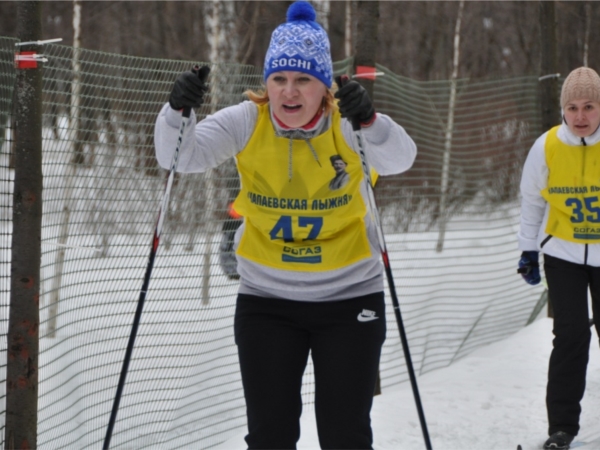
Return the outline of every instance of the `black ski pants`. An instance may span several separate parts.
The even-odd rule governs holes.
[[[301,397],[302,379],[310,352],[313,362],[315,386],[315,412],[320,445],[322,449],[372,449],[372,434],[370,416],[382,345],[385,339],[386,328],[384,294],[379,293],[346,300],[326,302],[306,302],[267,298],[238,294],[234,327],[247,410],[248,434],[245,439],[249,449],[295,449],[300,436]]]
[[[595,267],[573,263],[548,255],[544,255],[544,268],[548,285],[549,298],[554,309],[553,342],[553,349],[550,357],[546,400],[550,435],[558,431],[563,431],[572,435],[578,435],[581,409],[580,402],[584,395],[591,334],[589,323],[588,298],[588,286],[591,293],[592,307],[596,329],[600,334],[600,267]]]

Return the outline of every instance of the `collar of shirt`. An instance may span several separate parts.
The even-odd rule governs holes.
[[[298,129],[303,131],[308,132],[313,136],[319,135],[325,131],[329,128],[330,119],[330,115],[325,115],[321,111],[306,125]],[[272,110],[270,110],[271,121],[278,135],[284,135],[292,129],[286,126],[273,114]]]
[[[582,145],[581,138],[573,133],[570,129],[567,124],[563,122],[558,131],[558,135],[559,139],[567,144],[572,145]],[[592,145],[597,144],[600,140],[600,126],[596,131],[589,136],[584,137],[585,141],[587,145]]]

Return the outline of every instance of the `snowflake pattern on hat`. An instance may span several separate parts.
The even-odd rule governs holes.
[[[315,20],[316,14],[311,4],[302,0],[292,4],[288,10],[286,23],[276,28],[272,35],[270,44],[265,58],[264,77],[265,82],[271,73],[281,71],[297,71],[309,74],[320,80],[329,88],[332,84],[333,73],[329,39],[324,29]]]

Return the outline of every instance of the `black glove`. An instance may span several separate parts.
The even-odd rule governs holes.
[[[170,107],[176,110],[199,107],[203,102],[203,98],[208,89],[207,80],[210,70],[210,66],[203,66],[180,74],[176,80],[169,98]]]
[[[351,120],[355,118],[362,123],[370,123],[375,115],[375,111],[366,89],[356,81],[350,80],[333,95],[340,100],[338,104],[339,109],[342,116],[343,117]]]
[[[538,260],[539,256],[537,251],[523,251],[518,263],[519,269],[518,267],[517,273],[521,274],[521,275],[528,284],[535,285],[539,284],[541,280]]]

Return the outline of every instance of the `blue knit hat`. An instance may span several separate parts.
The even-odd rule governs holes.
[[[333,73],[329,39],[324,29],[315,21],[316,13],[312,5],[306,1],[296,1],[287,10],[287,22],[274,29],[265,59],[264,76],[265,82],[271,73],[281,71],[296,71],[306,73],[320,79],[329,89],[332,84]]]

